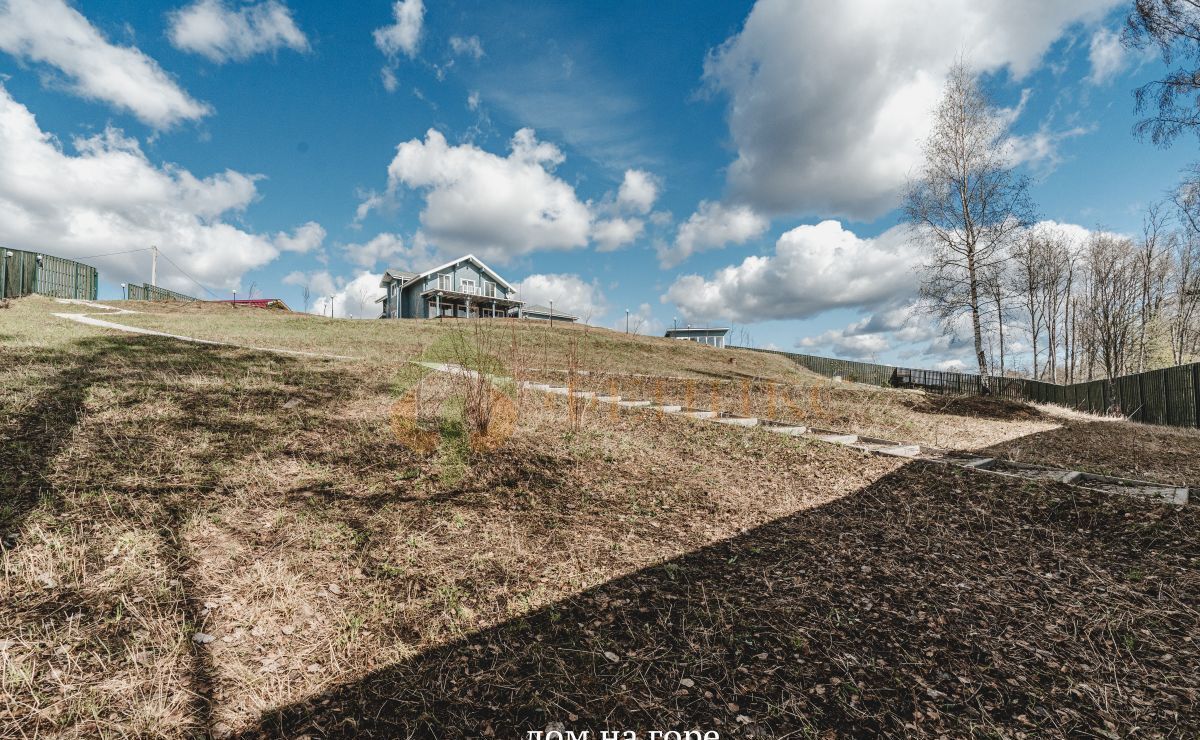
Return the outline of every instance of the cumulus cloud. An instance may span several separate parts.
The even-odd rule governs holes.
[[[451,146],[440,132],[430,128],[424,140],[414,139],[400,144],[388,170],[388,193],[395,194],[401,187],[421,191],[425,200],[419,219],[431,242],[446,250],[474,252],[484,259],[505,263],[514,257],[541,249],[569,249],[586,246],[593,217],[587,205],[580,201],[572,187],[552,173],[565,158],[555,145],[538,141],[532,129],[520,129],[511,139],[509,156],[500,156],[483,150],[470,143]]]
[[[614,251],[636,240],[644,232],[644,223],[641,219],[615,217],[596,221],[592,228],[591,236],[597,245],[597,251],[602,252]]]
[[[193,99],[151,58],[135,47],[114,46],[79,12],[62,0],[7,0],[0,4],[0,49],[20,59],[56,67],[67,79],[69,89],[84,98],[103,101],[119,109],[128,111],[147,124],[157,128],[167,128],[182,121],[198,119],[212,112],[209,106]]]
[[[382,274],[363,271],[351,280],[338,279],[330,281],[337,284],[337,288],[315,299],[310,312],[323,315],[330,315],[336,318],[377,318],[382,312],[380,305],[374,302],[386,292],[380,286]],[[322,273],[323,277],[328,278],[328,273]]]
[[[634,309],[630,309],[628,320],[628,329],[630,333],[651,336],[661,336],[665,329],[665,324],[655,316],[653,307],[648,303],[641,303]],[[616,331],[625,331],[627,326],[625,317],[622,313],[609,327]]]
[[[548,305],[553,300],[555,310],[575,315],[585,320],[604,314],[608,308],[605,298],[605,294],[596,281],[587,282],[577,274],[533,274],[515,285],[519,298],[529,304]]]
[[[229,7],[224,0],[198,0],[194,4],[172,12],[169,16],[168,38],[174,47],[182,51],[197,53],[218,64],[233,60],[245,60],[257,54],[289,48],[302,53],[309,50],[308,39],[297,26],[288,7],[277,0],[267,0],[258,4],[246,5],[236,10]]]
[[[33,114],[0,86],[0,194],[0,243],[72,258],[158,245],[167,257],[207,286],[234,288],[244,272],[267,264],[284,249],[310,246],[320,226],[308,223],[294,232],[270,236],[251,233],[222,219],[237,215],[257,199],[256,176],[229,170],[202,178],[177,165],[151,163],[137,141],[114,129],[73,140],[74,154],[65,151],[54,137],[41,130]],[[144,254],[87,260],[100,267],[107,280],[147,280],[149,262]],[[160,274],[168,287],[195,294],[197,287],[160,261]]]
[[[939,333],[929,318],[918,311],[915,302],[885,307],[842,328],[828,330],[818,335],[804,337],[795,344],[798,348],[819,353],[831,353],[837,356],[853,359],[878,359],[881,354],[897,347],[933,340]]]
[[[411,59],[415,58],[421,39],[425,9],[422,0],[396,0],[392,5],[393,24],[375,29],[373,35],[375,46],[388,58],[388,63],[381,70],[381,78],[384,88],[389,92],[395,92],[399,85],[395,72],[401,54]]]
[[[1099,21],[1119,0],[1082,0],[1070,3],[1018,2],[962,2],[941,0],[923,5],[921,13],[904,3],[881,3],[865,0],[831,3],[814,0],[759,0],[741,30],[709,55],[703,75],[709,89],[729,97],[728,124],[738,153],[727,174],[733,198],[766,213],[843,215],[867,221],[896,206],[907,175],[919,160],[921,141],[927,134],[930,115],[940,95],[947,69],[965,49],[972,67],[987,72],[1006,70],[1019,79],[1037,67],[1048,47],[1074,23]]]
[[[456,35],[451,37],[449,41],[452,51],[455,55],[464,56],[469,56],[478,61],[485,54],[482,45],[478,36],[461,37]]]
[[[913,268],[920,258],[909,239],[907,227],[897,226],[874,238],[860,238],[833,219],[814,225],[799,226],[779,237],[773,255],[747,257],[742,263],[718,270],[710,279],[697,275],[680,276],[670,287],[663,299],[674,303],[685,316],[694,319],[724,319],[747,323],[775,319],[806,319],[835,308],[873,308],[915,293],[918,278]]]
[[[1089,58],[1091,69],[1088,79],[1092,84],[1099,85],[1108,83],[1125,68],[1127,61],[1126,51],[1119,35],[1108,28],[1100,28],[1092,35],[1089,46]]]
[[[618,192],[617,199],[618,206],[643,215],[649,213],[658,197],[660,184],[657,178],[646,171],[634,169],[629,169],[625,171],[623,180]]]
[[[397,0],[392,7],[394,23],[374,30],[373,36],[376,47],[390,59],[394,59],[402,54],[410,58],[415,57],[421,38],[425,10],[423,0]]]
[[[302,288],[307,286],[310,291],[310,299],[322,296],[329,297],[337,291],[335,281],[328,271],[319,271],[308,273],[301,271],[292,271],[282,279],[282,283]]]
[[[274,243],[280,250],[298,253],[305,253],[315,250],[321,246],[326,236],[326,231],[318,222],[310,221],[298,227],[290,234],[283,232],[277,233],[274,239]]]
[[[673,245],[660,245],[658,254],[661,265],[665,268],[677,266],[696,252],[724,247],[729,244],[741,244],[762,234],[769,227],[769,221],[747,205],[730,205],[709,201],[702,201],[697,210],[679,228]]]
[[[343,250],[354,263],[365,268],[372,268],[383,262],[385,267],[409,270],[421,270],[430,268],[439,263],[439,257],[422,232],[418,231],[408,244],[397,234],[384,232],[363,243],[353,243],[344,245]]]

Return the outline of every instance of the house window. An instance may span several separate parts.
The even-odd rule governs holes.
[[[476,281],[469,279],[460,279],[460,292],[468,294],[475,294],[476,290]]]
[[[443,274],[439,276],[438,288],[442,290],[453,290],[453,276],[449,274]]]
[[[496,284],[492,282],[486,281],[483,284],[483,295],[487,297],[494,298],[496,297]]]

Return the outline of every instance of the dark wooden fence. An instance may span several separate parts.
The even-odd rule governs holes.
[[[148,284],[140,284],[129,283],[127,287],[129,300],[162,301],[183,301],[188,302],[198,300],[193,297]]]
[[[1114,378],[1064,385],[1030,379],[989,377],[992,394],[1001,397],[1060,405],[1089,413],[1112,415],[1119,414],[1140,422],[1173,426],[1200,427],[1200,362]],[[954,395],[980,395],[984,391],[978,374],[908,368],[771,350],[756,350],[786,356],[809,370],[828,377],[840,376],[848,381],[884,386],[918,388],[932,393]]]
[[[71,260],[30,251],[0,248],[0,298],[13,298],[35,293],[54,297],[96,300],[98,291],[98,274],[96,268]]]

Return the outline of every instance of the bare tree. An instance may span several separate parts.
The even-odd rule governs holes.
[[[1127,46],[1139,49],[1157,45],[1165,65],[1171,66],[1176,60],[1186,60],[1192,68],[1179,67],[1170,71],[1163,77],[1145,84],[1135,91],[1135,109],[1139,114],[1153,109],[1151,113],[1135,125],[1134,132],[1140,137],[1148,137],[1155,145],[1166,146],[1182,133],[1190,131],[1200,133],[1200,102],[1194,99],[1200,91],[1200,70],[1194,66],[1200,61],[1200,0],[1136,0],[1134,8],[1127,17],[1123,40]]]
[[[924,146],[924,160],[919,177],[909,183],[905,209],[915,237],[927,251],[920,294],[948,327],[958,317],[968,313],[972,327],[976,358],[984,392],[989,391],[981,318],[981,275],[1001,259],[1004,247],[1033,219],[1027,180],[1015,174],[1005,147],[1005,123],[983,92],[971,71],[961,61],[950,70],[943,97],[934,114],[934,128]]]
[[[367,316],[370,299],[370,295],[367,289],[361,287],[356,291],[355,296],[358,307],[358,313],[360,317],[365,317]]]
[[[981,293],[987,309],[984,313],[988,330],[995,328],[997,336],[998,358],[994,358],[991,364],[1001,378],[1006,376],[1005,347],[1005,326],[1012,313],[1012,297],[1009,291],[1009,280],[1007,274],[1007,259],[998,259],[980,271]]]
[[[1098,361],[1107,377],[1113,378],[1124,373],[1128,367],[1131,347],[1136,341],[1135,330],[1139,317],[1139,295],[1140,291],[1135,247],[1131,240],[1104,232],[1095,232],[1089,239],[1085,257],[1090,278],[1087,301],[1088,323],[1094,350],[1094,360]]]
[[[311,297],[311,282],[306,282],[302,289],[303,305],[303,312],[307,313]]]
[[[1010,288],[1018,298],[1020,306],[1027,320],[1026,329],[1031,341],[1032,374],[1035,379],[1039,377],[1039,340],[1046,323],[1046,309],[1043,291],[1044,284],[1042,242],[1037,229],[1030,229],[1018,243],[1013,252],[1012,268],[1009,273]]]
[[[1170,243],[1175,237],[1166,230],[1166,213],[1160,204],[1152,204],[1147,210],[1143,222],[1143,235],[1136,254],[1136,263],[1140,292],[1140,324],[1138,340],[1137,372],[1148,370],[1148,333],[1160,317],[1164,305],[1168,275],[1170,268]]]

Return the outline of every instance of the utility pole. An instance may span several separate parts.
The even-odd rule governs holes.
[[[554,304],[553,300],[549,300],[549,307],[550,311],[549,318],[550,326],[552,327],[554,318],[553,311],[553,304]]]
[[[151,249],[152,253],[151,285],[155,287],[157,286],[157,282],[156,278],[157,274],[157,265],[158,251],[157,246],[152,245]]]

